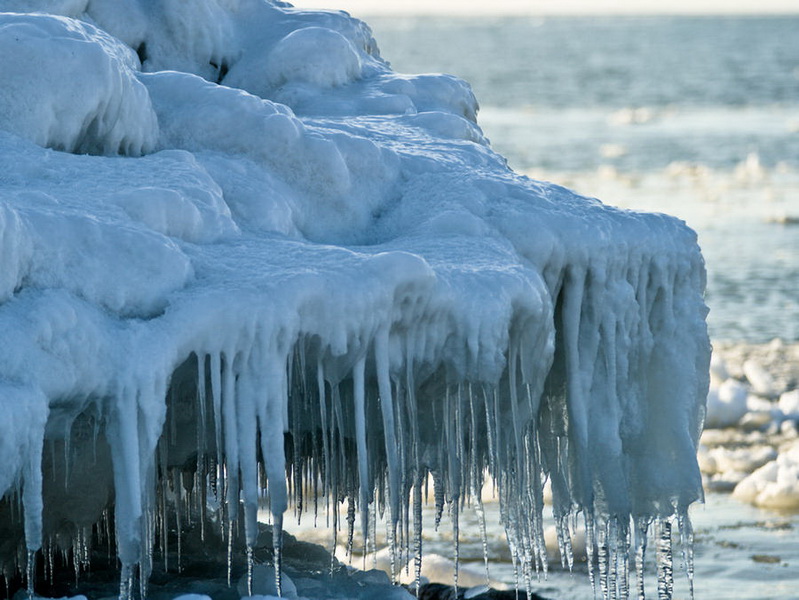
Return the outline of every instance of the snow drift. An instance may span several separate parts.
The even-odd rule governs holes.
[[[289,502],[306,509],[346,501],[361,511],[364,544],[368,537],[370,504],[389,514],[393,552],[421,555],[420,504],[428,473],[434,478],[438,505],[450,504],[456,532],[459,505],[477,501],[485,474],[496,479],[509,543],[526,576],[547,565],[541,518],[543,481],[551,478],[562,556],[569,557],[571,515],[584,514],[604,591],[626,589],[631,544],[643,554],[648,527],[658,521],[661,589],[669,590],[671,519],[690,537],[686,509],[703,494],[694,452],[703,421],[710,350],[704,320],[704,269],[694,233],[673,217],[620,211],[557,186],[516,176],[490,148],[476,123],[477,104],[467,84],[446,75],[406,76],[394,73],[380,57],[367,26],[341,12],[304,12],[261,0],[122,2],[6,2],[7,10],[46,10],[60,14],[0,14],[0,45],[16,58],[0,65],[0,330],[0,403],[7,417],[0,422],[0,526],[6,533],[1,560],[6,577],[35,563],[37,553],[92,543],[92,527],[113,503],[115,545],[122,567],[122,595],[129,596],[136,571],[144,584],[175,520],[185,510],[233,537],[241,526],[246,545],[254,544],[258,504],[268,500],[276,533]],[[92,488],[82,501],[69,501],[73,489]],[[41,460],[45,445],[61,458]]]

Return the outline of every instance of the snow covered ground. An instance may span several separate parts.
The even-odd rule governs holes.
[[[380,57],[368,26],[339,12],[301,12],[279,2],[224,0],[139,2],[10,0],[0,15],[0,49],[9,58],[0,70],[0,406],[9,418],[0,421],[0,521],[3,537],[0,565],[8,581],[25,571],[32,587],[39,561],[52,570],[54,553],[64,551],[78,575],[104,530],[121,563],[121,597],[142,589],[174,533],[196,523],[215,528],[229,548],[241,541],[250,556],[258,540],[257,511],[266,495],[275,531],[273,561],[280,567],[281,517],[290,503],[308,508],[305,489],[361,509],[360,535],[367,541],[377,508],[389,515],[389,539],[396,552],[419,550],[422,487],[431,474],[438,511],[448,504],[456,529],[461,501],[479,493],[486,472],[497,482],[503,525],[525,578],[546,566],[542,480],[549,477],[563,552],[577,511],[586,519],[588,543],[599,540],[600,585],[606,589],[626,586],[632,548],[642,549],[648,529],[691,531],[686,509],[703,494],[695,453],[705,412],[710,350],[705,324],[704,267],[694,233],[676,218],[614,209],[558,186],[517,176],[490,148],[476,122],[478,105],[467,84],[449,75],[397,75]],[[663,545],[657,559],[663,590],[671,589],[671,552]]]

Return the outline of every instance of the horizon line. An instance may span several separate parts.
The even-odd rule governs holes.
[[[678,17],[683,16],[751,16],[786,17],[799,15],[799,3],[782,0],[767,0],[730,6],[728,2],[712,0],[699,0],[668,7],[659,4],[640,2],[635,5],[610,1],[603,7],[581,0],[561,2],[557,6],[533,1],[501,0],[490,5],[480,2],[462,2],[455,4],[445,1],[433,4],[417,0],[407,0],[401,4],[387,3],[377,3],[372,0],[297,0],[291,4],[297,8],[305,10],[342,10],[354,16],[444,16],[453,18],[481,16],[494,16],[567,17],[584,16],[588,17],[619,16],[641,17],[660,16]]]

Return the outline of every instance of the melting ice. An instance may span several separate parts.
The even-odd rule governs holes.
[[[0,385],[0,527],[4,541],[0,561],[7,580],[56,552],[69,552],[77,572],[86,567],[90,546],[112,537],[121,567],[121,597],[146,589],[147,578],[170,536],[194,523],[217,528],[232,550],[239,535],[250,552],[258,537],[257,510],[264,497],[272,514],[276,588],[280,589],[281,522],[290,503],[304,511],[328,511],[339,544],[368,544],[378,512],[388,516],[392,557],[412,557],[418,575],[422,553],[420,505],[430,477],[439,514],[448,506],[456,536],[460,507],[476,502],[486,475],[498,485],[501,519],[524,586],[547,567],[541,514],[543,484],[551,481],[561,552],[567,563],[577,514],[586,524],[592,578],[604,597],[628,597],[629,577],[653,533],[661,598],[672,593],[671,524],[690,539],[687,507],[703,496],[695,449],[704,418],[710,348],[704,323],[704,266],[693,232],[675,218],[617,210],[554,185],[517,176],[491,149],[476,122],[478,106],[467,84],[447,75],[399,75],[382,59],[367,25],[340,12],[306,12],[265,0],[8,2],[0,16],[0,70]],[[349,505],[346,523],[336,517],[339,502]]]

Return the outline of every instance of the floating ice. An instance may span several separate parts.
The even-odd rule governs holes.
[[[760,363],[752,359],[748,359],[743,365],[744,374],[752,387],[752,391],[760,396],[770,397],[775,395],[775,384],[773,379]]]
[[[791,447],[778,455],[776,459],[762,466],[740,482],[733,491],[733,496],[741,500],[764,508],[796,510],[799,506],[799,444],[795,444]]]
[[[785,392],[780,395],[778,403],[778,407],[784,417],[788,419],[799,420],[799,389],[789,391]]]
[[[733,379],[727,379],[717,386],[711,386],[707,400],[706,427],[720,428],[733,426],[748,412],[747,401],[748,392],[744,385]]]
[[[380,57],[367,26],[339,12],[308,13],[261,0],[74,1],[37,5],[58,15],[0,14],[0,42],[14,58],[0,65],[0,319],[0,403],[7,418],[0,425],[0,525],[7,534],[0,563],[7,578],[65,550],[79,573],[107,525],[121,563],[121,597],[130,598],[137,578],[144,592],[155,561],[169,557],[170,533],[196,523],[215,528],[231,549],[244,543],[251,573],[259,504],[272,510],[275,590],[281,587],[281,522],[290,502],[302,511],[328,509],[338,543],[369,545],[377,511],[387,514],[392,556],[413,557],[415,577],[420,577],[422,491],[430,474],[440,515],[448,504],[456,540],[460,505],[478,501],[486,473],[495,480],[509,543],[525,583],[548,564],[542,518],[544,480],[551,480],[559,550],[569,564],[574,514],[583,512],[592,575],[605,593],[626,595],[632,544],[641,565],[649,525],[657,523],[660,589],[671,590],[671,521],[691,540],[686,510],[703,495],[695,452],[704,417],[710,351],[704,320],[704,269],[694,233],[673,217],[620,211],[556,186],[519,177],[488,147],[475,121],[477,105],[468,85],[450,76],[397,76]],[[341,501],[362,515],[357,538],[354,516],[341,523],[333,507]],[[12,1],[6,9],[31,10],[31,3]]]

